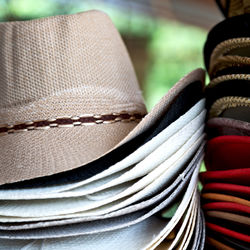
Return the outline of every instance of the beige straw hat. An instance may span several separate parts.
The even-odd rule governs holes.
[[[153,124],[163,113],[170,101],[191,81],[203,81],[204,73],[201,69],[194,72],[189,76],[183,79],[179,85],[164,99],[137,125],[146,113],[145,107],[132,65],[126,49],[119,34],[106,14],[98,11],[90,11],[71,15],[52,17],[29,21],[0,23],[0,146],[1,150],[0,159],[0,185],[50,175],[79,167],[101,157],[122,143],[133,138]]]

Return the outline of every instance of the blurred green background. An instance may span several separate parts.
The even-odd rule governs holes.
[[[118,29],[120,31],[130,53],[149,111],[169,89],[183,76],[198,67],[203,67],[202,49],[206,38],[207,31],[197,27],[188,25],[183,23],[158,17],[158,16],[149,15],[139,8],[124,8],[122,1],[106,1],[90,0],[88,1],[80,0],[0,0],[0,21],[26,20],[60,14],[67,14],[94,9],[102,10],[109,15]]]

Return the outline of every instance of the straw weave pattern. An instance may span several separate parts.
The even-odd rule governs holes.
[[[67,106],[71,103],[79,106],[81,113],[89,112],[94,113],[117,112],[124,110],[135,111],[145,113],[145,108],[139,87],[128,54],[119,34],[106,14],[93,11],[73,15],[53,17],[23,22],[0,23],[0,85],[1,89],[0,96],[0,116],[1,123],[16,121],[25,118],[18,115],[15,108],[25,110],[29,109],[26,120],[30,113],[31,119],[42,119],[65,114],[59,112],[64,106],[63,99]],[[47,103],[48,109],[39,114],[35,115],[39,110],[39,106],[44,107]],[[76,98],[82,100],[75,104]],[[41,102],[37,107],[36,102]],[[55,101],[59,99],[60,103]],[[112,107],[121,107],[115,109]],[[43,116],[44,112],[48,114]]]

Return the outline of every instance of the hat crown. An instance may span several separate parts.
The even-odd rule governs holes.
[[[16,22],[0,23],[0,111],[4,109],[20,107],[31,103],[38,100],[43,100],[50,96],[57,96],[59,99],[61,94],[66,95],[81,95],[83,100],[83,112],[105,112],[105,107],[112,106],[122,106],[130,103],[136,106],[144,107],[143,101],[131,62],[125,47],[119,34],[107,15],[99,11],[90,11],[73,15],[57,16],[35,20]],[[21,119],[16,116],[14,120]],[[102,106],[105,100],[106,105]]]

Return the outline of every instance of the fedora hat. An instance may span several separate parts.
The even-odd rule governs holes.
[[[208,72],[211,77],[211,78],[215,77],[218,73],[219,72],[227,68],[234,67],[236,66],[240,68],[241,67],[245,67],[249,66],[250,62],[250,61],[249,57],[245,56],[246,57],[234,55],[226,55],[228,56],[223,56],[219,57],[216,61],[211,61],[211,65]]]
[[[221,0],[216,0],[216,2],[219,8],[225,17],[228,18],[235,16],[241,15],[250,12],[250,4],[248,1],[234,0],[229,0],[225,1]]]
[[[211,63],[216,61],[216,60],[222,56],[227,55],[240,55],[245,54],[245,56],[248,52],[248,49],[250,45],[250,38],[248,37],[243,37],[239,38],[235,38],[226,40],[220,43],[216,46],[212,52],[210,60],[210,66],[211,68]]]
[[[201,208],[200,211],[201,209],[201,236],[199,246],[201,247],[198,249],[204,249],[205,245],[206,232],[205,221],[205,217],[203,212]]]
[[[193,234],[194,226],[196,219],[198,215],[198,206],[196,202],[192,204],[191,203],[187,210],[185,215],[183,216],[181,226],[177,225],[173,230],[177,232],[174,238],[171,242],[165,240],[156,248],[163,249],[167,249],[171,250],[175,248],[175,247],[179,247],[179,249],[186,249],[186,247],[189,243],[191,239],[190,238]]]
[[[0,158],[0,184],[12,183],[55,174],[78,168],[98,159],[122,144],[131,140],[152,126],[166,111],[169,106],[185,87],[192,82],[199,82],[203,88],[204,76],[203,70],[198,70],[180,81],[166,97],[138,124],[138,122],[146,113],[144,102],[126,49],[117,31],[108,17],[99,11],[92,11],[66,16],[59,16],[21,22],[0,23],[0,49],[1,53],[0,66],[1,84],[0,109],[0,144],[2,151]]]
[[[115,164],[95,175],[82,181],[75,182],[68,184],[67,183],[59,185],[53,186],[46,186],[46,181],[43,187],[39,187],[21,188],[23,187],[18,188],[14,187],[7,189],[5,188],[0,190],[0,197],[13,197],[18,196],[22,197],[36,195],[44,195],[54,193],[69,191],[74,189],[75,191],[84,186],[90,188],[90,183],[91,185],[95,182],[116,176],[117,177],[121,175],[121,172],[132,166],[136,163],[142,159],[147,156],[166,140],[166,141],[170,139],[173,134],[178,132],[186,124],[192,123],[195,124],[194,121],[198,119],[199,120],[203,115],[204,111],[202,111],[204,108],[204,100],[201,100],[183,115],[176,120],[172,123],[165,129],[149,141],[144,144],[129,155]],[[100,165],[102,166],[108,161],[103,161]],[[107,156],[103,158],[107,160]]]
[[[198,206],[198,213],[197,218],[195,224],[195,231],[193,235],[191,240],[187,249],[196,250],[196,249],[203,249],[203,247],[201,245],[203,240],[202,239],[203,230],[203,226],[206,227],[203,224],[203,218],[202,218],[200,206]]]
[[[61,191],[70,189],[85,185],[110,175],[134,165],[143,159],[184,126],[192,120],[204,110],[205,102],[202,98],[202,82],[188,78],[192,75],[189,75],[172,88],[162,100],[164,111],[162,119],[158,119],[156,123],[150,129],[146,129],[144,132],[108,153],[104,156],[82,167],[77,168],[73,170],[60,173],[51,176],[47,176],[21,182],[3,185],[0,188],[5,191],[26,190],[30,193],[33,192],[54,192],[54,190]],[[154,110],[159,113],[157,106],[148,114],[154,113]],[[137,126],[139,126],[148,118],[147,117]],[[148,125],[150,121],[146,124]]]
[[[240,221],[238,222],[230,220],[228,220],[224,218],[217,218],[209,216],[206,216],[207,223],[211,224],[209,223],[216,225],[214,226],[219,226],[223,228],[232,232],[238,233],[244,235],[248,237],[248,239],[250,238],[249,233],[249,225],[241,223]],[[218,234],[223,234],[222,231],[217,231]],[[216,233],[216,230],[212,230],[215,231]],[[230,236],[229,234],[228,236]],[[231,236],[233,236],[232,234]]]
[[[194,233],[192,234],[192,230],[185,232],[190,236],[192,235],[192,237],[188,243],[188,239],[185,244],[182,249],[190,249],[195,250],[204,248],[202,245],[204,244],[203,235],[204,226],[202,217],[201,212],[198,205],[198,213],[196,217],[195,223]],[[183,242],[184,238],[184,234],[180,235],[179,232],[179,225],[177,225],[173,230],[158,247],[157,245],[157,249],[162,250],[169,249],[173,249],[174,244],[172,243],[177,240],[179,244],[175,247],[180,247]],[[179,237],[179,238],[176,237],[180,236]]]
[[[105,14],[98,11],[92,11],[73,15],[52,17],[22,22],[9,22],[0,24],[0,51],[1,55],[0,64],[1,85],[0,102],[0,122],[1,132],[0,145],[2,152],[0,160],[1,170],[0,184],[28,179],[40,176],[48,175],[74,168],[87,163],[103,155],[121,141],[137,124],[136,119],[141,118],[146,112],[144,104],[128,54],[118,33],[109,19]]]
[[[233,71],[238,67],[238,71],[243,71],[240,73],[248,73],[244,71],[249,64],[249,59],[248,61],[247,57],[249,54],[250,38],[248,37],[242,37],[240,38],[235,38],[226,40],[217,45],[213,51],[211,55],[209,69],[209,73],[211,77],[211,78],[215,79],[214,77],[225,74],[225,69],[227,68],[231,68],[235,69]],[[234,74],[236,73],[229,70],[227,74]]]
[[[198,200],[198,196],[196,192],[197,179],[198,171],[198,167],[194,172],[190,181],[190,183],[183,197],[179,206],[174,215],[166,226],[161,230],[159,234],[155,236],[147,246],[147,250],[149,248],[156,248],[169,234],[181,219],[185,213],[186,212],[193,207],[193,205],[197,204]]]
[[[53,187],[50,190],[49,187],[44,191],[40,188],[0,190],[0,200],[22,200],[59,198],[76,197],[93,194],[112,187],[117,187],[114,189],[118,192],[130,187],[134,183],[137,178],[140,178],[149,173],[156,173],[149,175],[148,181],[155,179],[161,174],[171,167],[175,163],[176,159],[183,164],[186,162],[181,159],[181,155],[184,151],[180,149],[191,137],[197,134],[196,138],[191,140],[190,147],[193,142],[201,137],[206,112],[202,111],[200,114],[169,138],[160,146],[151,153],[146,156],[143,160],[131,167],[119,171],[104,178],[82,185],[78,183],[69,184]],[[105,191],[106,195],[114,195],[113,190],[110,192]],[[147,178],[143,178],[143,183],[145,186],[147,182]],[[175,167],[175,171],[177,172],[177,167]]]

